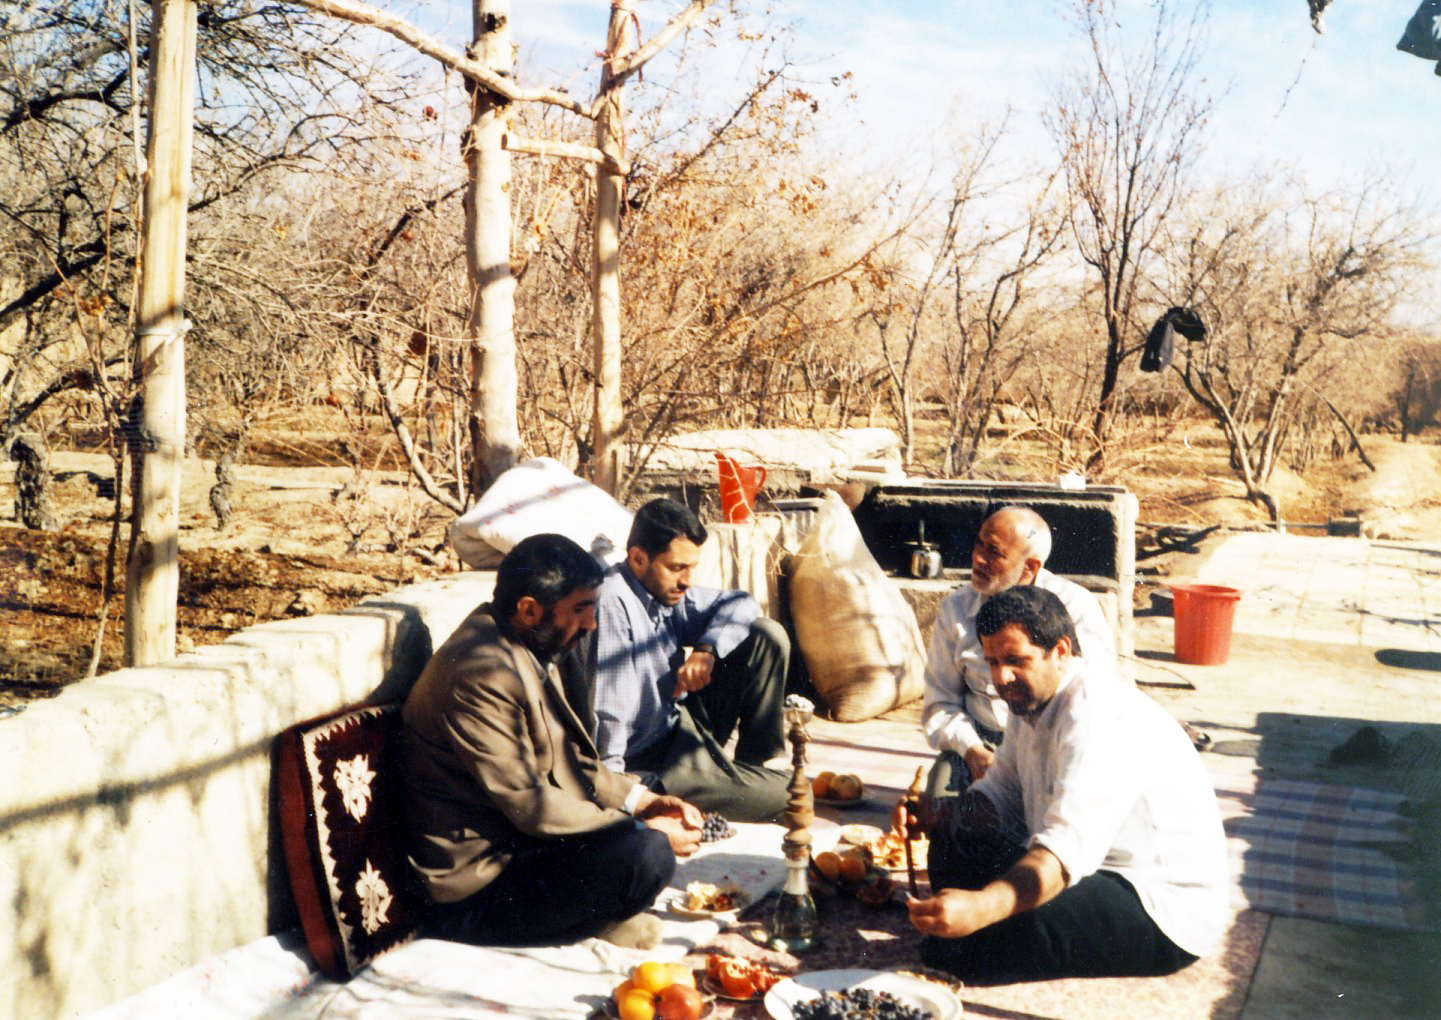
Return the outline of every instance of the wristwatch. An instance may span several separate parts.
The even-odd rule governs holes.
[[[694,652],[704,652],[710,655],[714,658],[718,658],[714,646],[707,642],[698,642],[693,647]]]

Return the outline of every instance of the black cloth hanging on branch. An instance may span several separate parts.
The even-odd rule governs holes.
[[[1396,48],[1426,60],[1437,60],[1436,74],[1441,76],[1441,0],[1423,0],[1410,20]]]
[[[1197,342],[1205,339],[1207,330],[1201,319],[1191,310],[1179,307],[1172,307],[1151,327],[1143,347],[1139,368],[1143,372],[1161,372],[1171,364],[1174,354],[1175,334],[1179,334],[1188,341]]]

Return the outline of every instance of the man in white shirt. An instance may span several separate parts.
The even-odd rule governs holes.
[[[1226,840],[1211,783],[1182,727],[1147,696],[1073,655],[1075,628],[1056,594],[1023,585],[989,599],[975,620],[993,680],[1011,712],[1003,742],[988,772],[960,798],[922,798],[911,812],[901,803],[894,816],[897,832],[929,831],[931,897],[909,901],[910,921],[922,933],[921,960],[976,985],[1082,976],[1146,976],[1173,973],[1215,948],[1228,924]]]
[[[975,626],[976,614],[989,597],[1018,585],[1035,585],[1057,594],[1075,625],[1078,642],[1072,653],[1113,672],[1116,654],[1115,637],[1096,598],[1084,588],[1044,569],[1053,544],[1050,529],[1040,515],[1028,508],[1007,505],[984,520],[972,552],[971,583],[949,594],[941,603],[931,637],[925,679],[922,728],[930,745],[940,752],[927,787],[932,796],[957,795],[982,776],[993,760],[1006,726],[1007,708],[991,681]]]

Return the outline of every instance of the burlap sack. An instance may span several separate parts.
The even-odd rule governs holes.
[[[790,611],[800,647],[813,684],[836,720],[861,721],[922,696],[925,664],[924,645],[913,610],[867,549],[851,514],[838,494],[829,492],[813,526],[790,565],[789,586]]]

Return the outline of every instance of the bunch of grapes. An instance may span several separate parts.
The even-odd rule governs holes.
[[[793,1008],[794,1020],[933,1020],[929,1012],[905,1004],[889,993],[867,989],[858,988],[838,992],[825,990],[819,998],[796,1004]]]
[[[725,838],[735,833],[724,816],[717,812],[706,812],[703,816],[703,821],[701,842],[711,842]]]

